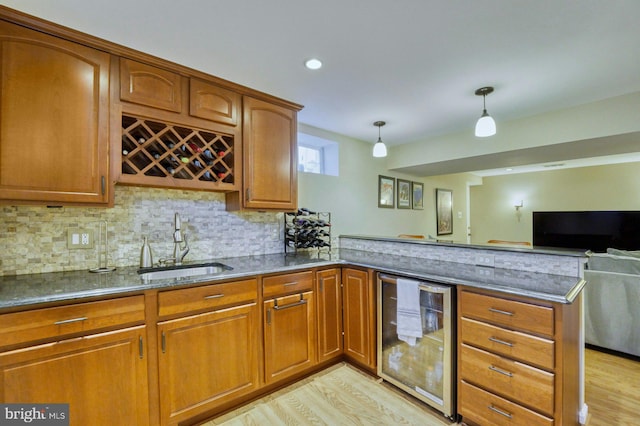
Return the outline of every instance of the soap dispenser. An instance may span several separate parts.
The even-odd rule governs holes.
[[[140,260],[140,268],[147,268],[153,266],[153,261],[151,249],[148,243],[146,235],[143,239],[143,244],[141,249]]]

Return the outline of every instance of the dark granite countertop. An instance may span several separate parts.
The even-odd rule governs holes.
[[[119,268],[112,272],[99,274],[82,271],[61,272],[0,277],[0,311],[24,309],[47,303],[72,302],[87,299],[141,293],[146,290],[187,287],[206,282],[211,283],[227,281],[257,275],[298,270],[313,267],[353,265],[376,269],[382,272],[399,274],[418,279],[438,281],[442,283],[464,285],[498,291],[510,294],[527,296],[554,302],[571,303],[584,286],[582,278],[485,267],[464,264],[353,250],[342,250],[334,253],[286,255],[280,254],[216,259],[212,260],[234,268],[214,275],[206,275],[185,279],[169,279],[144,282],[137,273],[138,267]],[[191,262],[197,264],[208,261]]]

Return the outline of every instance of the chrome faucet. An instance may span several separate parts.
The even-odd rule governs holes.
[[[174,245],[173,257],[169,258],[160,259],[159,262],[161,264],[172,263],[176,265],[182,264],[183,259],[188,253],[190,249],[188,243],[187,235],[182,233],[181,228],[181,222],[179,214],[175,212],[174,223],[174,231],[173,235]]]
[[[190,249],[188,243],[187,235],[182,233],[181,228],[181,222],[179,214],[175,212],[174,225],[174,232],[173,236],[174,242],[174,249],[173,256],[175,264],[181,264],[184,258],[188,253]],[[184,242],[184,246],[182,245]]]

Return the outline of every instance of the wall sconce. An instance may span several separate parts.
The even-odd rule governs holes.
[[[516,212],[519,212],[520,208],[524,207],[523,206],[523,199],[522,201],[521,199],[519,204],[515,204],[515,206],[514,206],[516,210]]]

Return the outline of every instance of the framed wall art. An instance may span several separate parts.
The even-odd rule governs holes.
[[[379,175],[378,182],[378,207],[385,208],[394,208],[395,206],[394,199],[395,201],[395,178]]]
[[[397,209],[411,209],[412,203],[411,182],[406,180],[401,179],[397,179]]]
[[[416,210],[421,210],[424,208],[423,195],[423,191],[424,187],[423,183],[413,182],[411,183],[412,191],[412,208]]]
[[[453,233],[452,224],[453,220],[452,197],[452,191],[445,189],[436,189],[436,208],[437,230],[437,235],[447,235]]]

